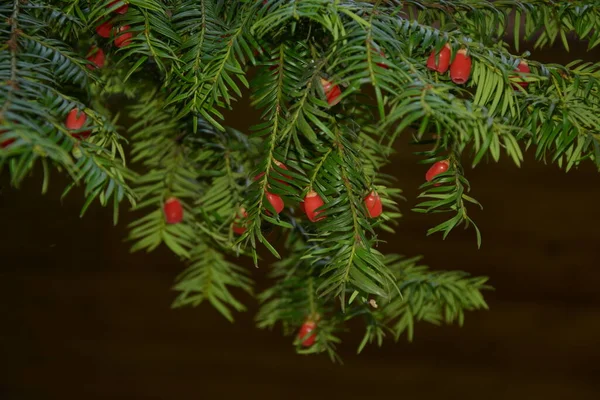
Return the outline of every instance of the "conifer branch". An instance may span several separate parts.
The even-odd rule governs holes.
[[[438,22],[443,30],[458,30],[471,37],[489,45],[493,45],[504,38],[507,33],[512,33],[517,51],[521,40],[535,40],[534,47],[539,48],[553,45],[558,38],[568,51],[567,35],[575,34],[579,40],[589,40],[589,50],[600,44],[599,26],[600,8],[597,4],[579,4],[575,2],[544,0],[523,1],[513,0],[494,2],[483,0],[464,2],[436,2],[416,0],[396,1],[396,3],[406,7],[401,13],[414,21],[418,15],[419,21],[431,26]]]
[[[178,276],[173,289],[180,293],[174,301],[172,307],[177,308],[190,305],[196,307],[206,300],[212,304],[228,321],[233,322],[232,309],[239,312],[245,311],[246,307],[234,297],[230,290],[232,288],[237,288],[252,295],[252,282],[248,277],[248,271],[227,261],[222,254],[200,240],[193,249],[190,266]]]
[[[462,223],[466,229],[469,225],[473,225],[476,233],[478,247],[481,247],[481,235],[477,226],[468,214],[467,210],[466,203],[471,203],[483,208],[479,202],[465,193],[471,189],[469,183],[465,177],[460,162],[460,158],[461,152],[455,147],[451,155],[446,161],[451,165],[447,172],[437,175],[435,182],[425,183],[422,187],[428,188],[417,197],[419,198],[430,199],[416,205],[413,211],[424,213],[445,213],[449,212],[455,214],[453,217],[428,230],[427,234],[430,235],[437,232],[443,232],[443,238],[446,238],[450,231]],[[445,185],[440,187],[437,185]]]
[[[417,266],[418,258],[407,259],[393,254],[386,257],[386,264],[394,273],[398,280],[397,282],[403,293],[403,297],[397,296],[388,303],[383,303],[382,307],[375,314],[378,319],[392,330],[396,340],[406,331],[409,342],[413,340],[414,334],[414,323],[421,320],[438,325],[442,322],[449,324],[457,320],[460,327],[464,322],[464,311],[489,309],[480,291],[492,289],[486,284],[487,278],[483,277],[471,278],[468,274],[460,272],[431,272],[424,266]]]
[[[252,281],[236,259],[251,255],[258,265],[257,241],[282,259],[271,270],[272,286],[259,295],[258,327],[271,328],[280,323],[300,354],[326,353],[336,361],[337,334],[348,319],[363,318],[366,332],[358,351],[371,342],[381,345],[387,334],[412,338],[416,321],[462,323],[465,311],[488,308],[480,293],[487,288],[486,278],[472,278],[460,272],[431,272],[410,259],[378,252],[379,231],[391,231],[400,215],[396,202],[401,192],[393,178],[380,171],[391,160],[392,146],[408,132],[416,143],[434,146],[421,154],[425,163],[448,160],[450,168],[423,186],[417,211],[452,215],[428,231],[448,233],[457,226],[471,224],[469,185],[459,160],[467,158],[472,165],[506,154],[519,166],[523,161],[523,148],[534,147],[537,158],[556,162],[566,171],[590,159],[600,170],[600,63],[575,61],[564,66],[527,60],[530,73],[514,71],[529,54],[511,54],[505,41],[512,28],[516,46],[522,39],[535,41],[536,48],[560,41],[568,48],[567,34],[588,40],[590,49],[600,44],[600,7],[591,1],[561,2],[548,0],[386,1],[275,0],[263,1],[182,0],[81,1],[15,0],[0,4],[0,20],[8,22],[0,34],[0,165],[16,187],[40,160],[44,173],[43,191],[47,188],[50,165],[69,172],[74,185],[82,184],[85,197],[82,213],[94,200],[113,205],[115,222],[123,199],[130,202],[140,217],[129,226],[133,250],[153,250],[163,243],[188,265],[176,280],[174,307],[210,303],[228,320],[245,309],[236,292],[252,294]],[[427,58],[449,43],[453,56],[463,47],[473,62],[469,80],[460,86],[442,73],[429,71]],[[225,126],[223,113],[248,93],[260,117],[250,136]],[[314,189],[324,202],[317,219],[307,220],[297,207],[303,196]],[[127,141],[117,133],[109,108],[133,118]],[[164,202],[175,196],[185,212],[180,220],[167,219]],[[76,108],[84,112],[87,123],[72,130],[64,119]],[[123,47],[115,46],[115,32],[127,24],[133,36]],[[306,321],[315,323],[309,346],[297,333]],[[106,53],[106,63],[87,60],[92,45]],[[114,94],[126,96],[127,110],[114,106]],[[97,35],[98,24],[109,22],[108,37]],[[367,203],[376,198],[378,208],[375,214]],[[131,146],[132,159],[126,163],[127,145]],[[134,165],[139,175],[126,166]]]

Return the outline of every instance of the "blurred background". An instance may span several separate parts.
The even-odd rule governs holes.
[[[151,254],[129,254],[125,225],[132,219],[124,211],[117,227],[112,226],[111,210],[93,205],[82,220],[78,218],[83,196],[73,192],[61,202],[60,195],[68,181],[54,173],[49,193],[41,196],[40,170],[18,191],[9,186],[5,171],[0,180],[0,400],[45,399],[145,399],[224,398],[299,399],[332,398],[356,399],[377,396],[424,399],[443,398],[454,399],[598,399],[600,394],[600,209],[600,175],[590,162],[566,174],[556,166],[534,162],[531,150],[520,170],[506,157],[499,163],[482,164],[466,173],[473,187],[471,194],[484,205],[484,211],[471,210],[483,234],[483,247],[477,251],[474,230],[455,230],[444,242],[440,236],[425,237],[425,232],[438,219],[410,212],[428,166],[418,165],[407,135],[397,143],[398,153],[388,171],[394,173],[408,201],[401,204],[405,216],[395,235],[387,235],[385,248],[411,256],[421,254],[433,269],[463,269],[475,275],[487,275],[496,291],[485,293],[491,310],[467,314],[465,327],[417,325],[414,343],[388,341],[383,348],[369,347],[360,355],[355,354],[363,332],[354,330],[343,335],[339,349],[345,365],[332,364],[327,357],[296,356],[291,338],[254,328],[253,317],[258,307],[253,299],[242,297],[250,309],[230,324],[208,305],[171,311],[173,279],[183,266],[164,248]],[[568,55],[560,47],[533,52],[532,58],[540,61],[564,63],[577,58],[599,61],[600,51],[585,53],[585,48],[575,46]],[[245,101],[229,116],[228,123],[243,131],[258,118]],[[259,290],[266,287],[267,262],[253,273]]]

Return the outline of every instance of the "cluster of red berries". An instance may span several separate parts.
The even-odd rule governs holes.
[[[442,74],[446,73],[449,68],[450,70],[450,76],[452,81],[457,84],[463,84],[467,82],[471,73],[472,63],[466,49],[460,49],[450,65],[450,61],[452,57],[450,44],[445,44],[438,54],[433,50],[427,61],[427,67],[432,70]],[[530,69],[527,62],[521,60],[515,71],[522,73],[529,73]],[[514,79],[516,84],[517,84],[524,88],[527,88],[528,82],[518,79]]]
[[[66,128],[70,130],[81,130],[87,121],[87,115],[82,111],[76,108],[69,112],[65,121]],[[87,60],[93,63],[86,66],[90,69],[95,69],[104,67],[105,61],[105,55],[102,49],[92,45],[88,53]],[[96,28],[96,32],[101,36],[105,38],[111,37],[112,26],[110,21],[100,25]],[[115,38],[114,44],[118,47],[122,47],[128,45],[131,40],[131,33],[127,32]],[[71,134],[75,139],[82,140],[87,139],[92,132],[88,130]],[[128,11],[129,5],[125,4],[114,11],[115,13],[123,15]],[[130,26],[123,26],[118,29],[119,33],[128,30]],[[107,7],[113,7],[119,0],[114,0]]]
[[[91,62],[87,67],[90,69],[102,68],[105,63],[105,55],[102,49],[92,45],[88,53],[87,60]],[[117,28],[116,32],[118,36],[114,40],[114,45],[119,48],[129,45],[131,43],[132,33],[127,32],[130,28],[129,24]],[[104,23],[103,23],[96,27],[96,33],[103,38],[110,38],[113,28],[112,21],[110,20]],[[123,15],[128,11],[129,5],[126,4],[114,10],[115,13]],[[119,0],[114,0],[108,6],[109,8],[114,6]]]
[[[316,192],[311,190],[306,195],[303,202],[300,203],[301,207],[304,211],[311,222],[316,222],[324,219],[324,216],[318,217],[322,210],[317,210],[325,204],[320,195]],[[379,217],[382,213],[382,204],[381,199],[377,192],[372,191],[364,198],[364,203],[370,217],[375,218]]]
[[[324,216],[318,216],[323,211],[318,209],[326,204],[317,192],[310,190],[305,196],[303,201],[299,203],[301,208],[311,222],[316,222],[324,219]],[[378,218],[382,213],[383,209],[381,199],[377,192],[373,191],[363,200],[369,215],[372,218]],[[246,230],[244,224],[244,220],[248,215],[245,209],[241,207],[235,219],[232,227],[234,232],[239,235],[243,234]],[[268,191],[265,194],[267,199],[278,215],[284,209],[284,203],[281,197]],[[274,161],[281,169],[288,170],[287,166],[278,161]],[[255,177],[256,180],[263,176],[264,172]],[[283,175],[286,179],[292,179],[289,176]],[[287,182],[279,181],[285,184]]]
[[[460,49],[455,56],[451,64],[450,61],[452,57],[450,44],[447,44],[437,53],[433,50],[427,61],[427,68],[442,74],[446,73],[450,68],[450,76],[452,81],[457,84],[463,84],[468,81],[471,71],[472,64],[471,59],[468,55],[466,49]]]

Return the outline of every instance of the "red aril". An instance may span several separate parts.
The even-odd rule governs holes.
[[[445,172],[449,169],[449,164],[448,160],[444,160],[435,163],[430,167],[426,174],[426,181],[429,182],[433,180],[436,176]],[[435,186],[439,186],[439,184],[435,184]]]
[[[449,44],[445,44],[445,46],[440,50],[438,60],[436,63],[436,55],[435,50],[432,52],[427,61],[427,67],[431,70],[436,71],[443,74],[447,71],[449,66],[451,55],[451,48]]]
[[[113,29],[113,26],[110,21],[108,21],[96,27],[96,31],[98,35],[104,38],[109,38]]]
[[[371,218],[376,218],[380,216],[382,212],[382,204],[381,199],[377,192],[373,191],[364,199],[365,205]]]
[[[176,224],[182,221],[183,217],[183,208],[181,202],[175,197],[170,197],[165,201],[164,208],[164,213],[167,224]]]
[[[308,218],[312,222],[316,222],[321,220],[325,217],[317,217],[322,211],[316,211],[318,208],[324,205],[323,199],[314,191],[309,191],[306,195],[304,199],[304,210]]]
[[[234,220],[233,226],[232,228],[234,233],[241,235],[247,230],[244,219],[248,217],[246,210],[242,207],[239,211]]]
[[[267,199],[274,209],[277,214],[279,214],[284,208],[284,203],[281,197],[275,194],[266,191],[266,195]]]
[[[471,59],[467,54],[467,49],[460,49],[456,55],[450,67],[450,76],[453,82],[457,84],[463,84],[467,82],[469,78],[471,71],[472,64]]]
[[[91,70],[104,67],[105,61],[105,55],[102,49],[95,47],[97,46],[92,46],[88,53],[87,60],[93,64],[87,64],[86,67]]]
[[[87,119],[87,115],[82,111],[80,112],[78,108],[73,108],[68,114],[65,123],[66,128],[72,130],[76,130],[81,129],[84,125]]]
[[[316,332],[314,332],[316,329],[316,324],[313,320],[308,320],[303,323],[300,329],[298,334],[298,338],[301,342],[302,346],[306,347],[310,347],[315,343],[316,337]]]
[[[531,71],[526,61],[521,61],[518,66],[517,65],[516,71],[523,73],[530,73]],[[524,88],[526,88],[529,84],[528,82],[524,81],[520,78],[517,79],[520,81],[514,82]]]
[[[341,91],[340,87],[338,85],[334,85],[326,79],[321,78],[321,83],[326,96],[327,101],[330,106],[333,106],[339,103],[340,99]]]
[[[120,27],[119,26],[117,36],[114,40],[114,43],[116,47],[121,48],[127,46],[131,43],[132,33],[127,31],[131,28],[128,24],[124,26]]]

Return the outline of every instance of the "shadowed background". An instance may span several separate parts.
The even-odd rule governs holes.
[[[39,171],[18,191],[9,187],[6,172],[0,180],[0,400],[241,398],[282,399],[332,398],[356,399],[377,396],[424,399],[434,398],[465,399],[596,399],[600,393],[600,233],[600,175],[589,162],[566,174],[556,166],[534,162],[530,151],[521,170],[507,159],[465,171],[473,187],[471,194],[485,206],[482,213],[470,207],[483,235],[483,249],[477,250],[473,230],[456,230],[443,242],[440,236],[426,237],[425,232],[438,219],[410,212],[427,167],[418,164],[406,137],[397,145],[399,152],[388,171],[394,171],[408,201],[400,204],[405,215],[396,235],[385,235],[388,244],[383,248],[409,255],[424,254],[426,263],[434,269],[462,269],[477,275],[488,275],[495,292],[485,292],[491,311],[467,313],[465,327],[417,325],[414,343],[388,341],[383,348],[369,347],[359,356],[354,355],[363,332],[354,330],[343,335],[339,349],[345,365],[333,365],[326,357],[296,356],[290,339],[277,332],[255,330],[252,318],[258,306],[252,298],[242,297],[250,309],[230,324],[208,305],[170,311],[174,293],[169,288],[182,266],[165,248],[151,254],[129,254],[125,228],[131,217],[124,212],[117,228],[112,226],[111,210],[93,205],[82,220],[78,217],[83,197],[74,191],[61,203],[60,194],[67,180],[55,173],[48,194],[40,195]],[[565,62],[579,57],[597,61],[600,52],[586,53],[575,47],[568,56],[558,49],[535,52],[532,57],[543,62]],[[244,102],[235,113],[234,127],[245,131],[257,117]],[[267,287],[266,263],[253,273],[259,290]]]

